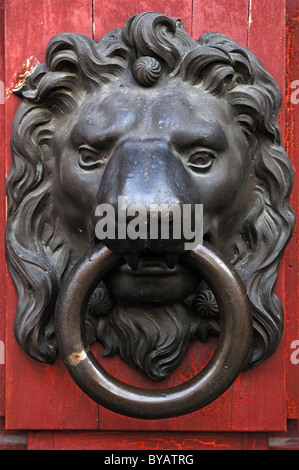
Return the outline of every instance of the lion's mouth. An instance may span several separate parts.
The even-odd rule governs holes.
[[[125,263],[112,271],[104,280],[104,281],[113,297],[123,302],[128,303],[145,302],[152,301],[162,303],[170,303],[180,301],[188,296],[195,291],[200,281],[196,275],[179,263],[180,254],[175,253],[157,253],[151,251],[142,253],[124,254]]]
[[[143,253],[123,254],[126,262],[121,268],[123,271],[133,275],[139,275],[143,274],[154,275],[172,275],[178,272],[177,264],[181,255],[176,253],[154,254],[149,252],[147,253]]]

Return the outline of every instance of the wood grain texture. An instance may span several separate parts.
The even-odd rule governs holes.
[[[249,0],[227,0],[223,2],[193,0],[192,36],[197,40],[203,33],[210,32],[216,32],[225,34],[231,37],[240,44],[245,47],[247,42],[248,15],[249,5]]]
[[[236,433],[212,433],[152,432],[143,433],[133,432],[122,433],[116,432],[42,432],[40,433],[29,433],[28,438],[28,450],[116,450],[125,451],[130,450],[139,451],[155,450],[152,454],[158,453],[161,450],[169,450],[178,452],[182,451],[211,450],[268,450],[267,439],[267,435],[254,433],[250,434]]]
[[[158,0],[144,0],[137,2],[133,2],[130,0],[116,0],[108,2],[104,2],[101,0],[94,0],[94,6],[93,27],[95,40],[99,40],[103,35],[112,29],[118,27],[122,28],[125,22],[133,15],[147,11],[154,11],[159,12],[171,17],[177,17],[182,21],[188,33],[191,34],[192,24],[192,0],[167,0],[167,2],[162,2]]]
[[[0,416],[3,416],[5,412],[5,362],[5,336],[5,298],[6,294],[5,283],[6,274],[5,263],[5,253],[4,238],[6,214],[5,215],[6,208],[5,181],[6,177],[5,166],[5,104],[5,73],[4,50],[4,5],[2,1],[0,4],[0,156],[2,164],[0,166],[0,342]]]
[[[27,439],[28,450],[120,450],[124,451],[129,450],[153,450],[158,453],[161,450],[172,450],[176,451],[201,450],[299,450],[299,420],[290,420],[286,431],[273,433],[256,433],[252,432],[236,433],[223,432],[213,433],[193,432],[195,433],[181,432],[140,432],[83,432],[53,431],[29,432]],[[112,454],[101,454],[107,456]],[[199,454],[195,455],[198,459]]]
[[[292,347],[293,342],[299,340],[299,283],[298,279],[299,265],[299,253],[298,249],[299,237],[298,225],[299,217],[299,176],[298,172],[299,160],[299,91],[299,48],[299,4],[297,0],[288,0],[286,5],[287,9],[287,14],[286,45],[287,47],[286,56],[286,149],[294,169],[294,186],[291,198],[291,202],[297,218],[295,233],[286,251],[285,264],[285,290],[286,320],[286,368],[287,398],[288,418],[293,419],[299,419],[299,372],[298,353],[292,361],[292,353],[297,353]]]
[[[270,2],[266,0],[251,0],[249,10],[247,41],[247,47],[258,56],[263,65],[272,75],[278,83],[284,96],[285,76],[285,26],[286,18],[285,14],[286,8],[286,0],[274,0]],[[284,121],[282,121],[282,131],[284,128]],[[282,110],[284,113],[284,106]]]

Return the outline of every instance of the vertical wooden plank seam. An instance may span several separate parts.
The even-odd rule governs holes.
[[[294,235],[287,253],[285,275],[285,284],[290,286],[295,293],[292,293],[290,288],[285,290],[285,297],[286,309],[288,309],[288,321],[286,331],[286,374],[287,400],[287,410],[288,418],[298,418],[298,395],[295,391],[297,388],[293,365],[290,365],[291,360],[290,355],[290,344],[292,340],[297,338],[298,325],[296,319],[298,297],[296,294],[296,266],[297,259],[294,253],[298,236],[298,226],[296,226]],[[286,59],[285,63],[286,79],[285,87],[286,93],[286,139],[285,137],[286,150],[295,169],[296,159],[295,161],[297,147],[295,146],[296,136],[296,114],[295,109],[296,103],[292,103],[292,82],[298,78],[294,74],[296,67],[296,52],[299,52],[296,48],[296,22],[298,25],[299,15],[299,7],[298,2],[291,0],[286,4]],[[298,199],[298,183],[295,171],[294,178],[294,185],[291,197],[292,207],[296,212]]]
[[[193,34],[193,27],[194,17],[193,19],[194,11],[194,0],[191,0],[191,33],[190,33],[192,37],[194,37]],[[199,38],[194,38],[197,39]]]
[[[91,4],[92,18],[92,39],[95,40],[95,7],[94,0],[91,0]]]
[[[92,34],[92,38],[95,42],[95,0],[90,0],[91,2],[91,19],[92,23],[91,28]],[[96,426],[97,424],[97,430],[100,431],[100,424],[101,408],[99,404],[97,407],[97,415],[96,417],[97,421]],[[54,436],[53,438],[53,446],[54,444]],[[100,39],[99,37],[98,40]]]
[[[3,360],[4,364],[3,365],[0,357],[1,372],[0,379],[1,383],[0,384],[0,416],[5,415],[5,362],[6,350],[5,327],[6,323],[5,318],[5,301],[6,297],[5,280],[6,271],[5,270],[4,236],[5,216],[6,211],[5,196],[5,173],[6,175],[5,166],[5,56],[5,48],[4,35],[5,19],[4,15],[5,9],[5,2],[2,0],[0,6],[1,10],[0,19],[2,30],[0,38],[1,55],[1,94],[0,98],[1,114],[2,137],[1,150],[1,156],[4,160],[1,166],[0,183],[0,195],[1,199],[0,203],[1,233],[0,257],[1,263],[1,272],[0,274],[2,287],[1,304],[0,312],[1,316],[1,323],[0,332],[1,330],[0,340],[3,347],[3,352],[4,356]]]
[[[248,0],[247,15],[247,33],[246,42],[246,46],[248,49],[249,39],[249,33],[251,21],[252,2],[254,0]]]
[[[92,38],[95,42],[95,31],[96,27],[95,22],[96,17],[95,12],[95,0],[91,0],[92,21]],[[97,428],[99,432],[100,430],[101,410],[101,406],[99,404],[97,407]],[[55,437],[53,437],[53,444],[54,446]],[[100,38],[97,39],[100,40]],[[53,434],[54,436],[54,433]]]
[[[251,9],[252,3],[251,5],[252,0],[248,0],[247,7],[247,21],[246,42],[246,46],[248,49],[249,37],[249,33],[251,14]],[[231,405],[230,416],[231,414],[230,421],[230,430],[233,430],[234,412],[235,389],[236,388],[232,387],[231,386]],[[242,450],[244,447],[244,433],[242,433]]]
[[[7,312],[7,279],[9,275],[8,270],[6,262],[4,268],[5,276],[4,289],[5,295],[4,299],[5,327],[5,374],[4,378],[5,382],[4,384],[5,394],[5,416],[6,414],[7,392],[7,382],[8,378],[7,365],[7,352],[8,336],[7,329],[8,331]],[[7,126],[6,120],[7,118],[7,111],[6,113],[7,103],[5,96],[4,112],[4,116],[3,120],[4,124],[4,163],[5,181],[5,185],[8,174],[8,153],[9,149],[8,145]],[[6,34],[7,26],[6,22],[7,12],[7,4],[6,0],[4,0],[4,19],[3,30],[4,52],[4,58],[3,56],[4,63],[4,81],[5,85],[9,85],[6,82]],[[5,211],[7,215],[7,203],[6,192],[5,194]],[[6,218],[5,223],[6,225]],[[6,419],[5,424],[6,426]]]
[[[8,172],[7,171],[7,151],[6,110],[5,85],[6,85],[5,78],[5,70],[6,60],[5,45],[6,17],[6,1],[4,0],[3,3],[3,8],[4,10],[2,18],[3,22],[2,36],[3,42],[3,70],[4,92],[3,119],[3,129],[4,147],[3,145],[4,153],[3,157],[4,159],[4,185],[3,189],[4,203],[4,222],[6,227],[7,202],[6,197],[5,184]],[[7,293],[6,285],[7,269],[5,261],[5,253],[4,251],[3,260],[3,270],[4,274],[3,283],[2,287],[4,292],[3,299],[3,308],[4,318],[3,322],[4,328],[4,334],[5,348],[4,346],[5,353],[4,378],[3,376],[4,384],[4,405],[6,408],[6,379],[7,375],[6,371],[7,355],[7,334],[6,307],[7,303],[6,299]],[[5,230],[4,235],[5,237]],[[5,415],[5,408],[4,413]]]
[[[287,428],[288,403],[287,396],[287,357],[286,350],[287,352],[286,323],[286,288],[287,290],[286,281],[286,258],[285,254],[282,261],[282,265],[283,285],[283,303],[282,301],[284,316],[284,329],[283,333],[284,353],[284,385],[285,407],[284,414],[285,412],[285,427]],[[282,48],[283,50],[283,70],[284,68],[283,80],[282,101],[283,117],[281,121],[283,124],[283,146],[286,147],[286,131],[287,123],[286,125],[287,113],[287,105],[286,100],[287,96],[286,89],[287,84],[286,67],[286,26],[287,28],[286,20],[287,22],[286,13],[286,0],[285,0],[283,5],[284,11],[284,32]]]

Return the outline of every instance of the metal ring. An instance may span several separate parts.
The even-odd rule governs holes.
[[[125,384],[112,376],[102,368],[89,348],[84,334],[84,319],[89,298],[106,273],[124,262],[123,257],[105,248],[95,248],[88,255],[81,259],[73,269],[60,291],[55,312],[55,330],[59,352],[72,378],[83,391],[97,403],[115,412],[134,418],[157,419],[174,417],[190,413],[206,406],[224,393],[238,376],[248,359],[252,343],[252,317],[250,305],[243,283],[231,265],[212,246],[202,245],[198,249],[181,256],[180,263],[198,272],[213,292],[220,309],[221,331],[217,347],[210,361],[195,377],[178,386],[157,390],[144,389]]]

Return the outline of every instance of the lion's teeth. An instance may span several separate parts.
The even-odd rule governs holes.
[[[140,258],[140,254],[138,253],[134,253],[132,254],[125,254],[124,257],[127,263],[132,270],[137,270]]]
[[[166,253],[164,254],[166,263],[169,269],[173,269],[177,263],[180,256],[179,254],[173,253]]]

